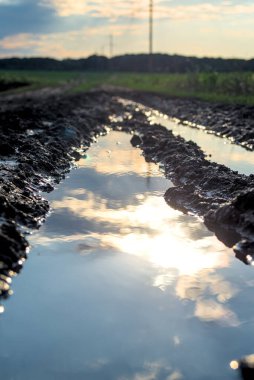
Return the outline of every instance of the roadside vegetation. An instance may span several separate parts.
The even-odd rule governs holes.
[[[63,85],[72,82],[78,84],[81,79],[85,76],[79,72],[47,71],[33,71],[19,70],[15,71],[9,70],[0,70],[0,91],[2,86],[4,91],[8,90],[8,84],[10,85],[10,89],[13,93],[13,91],[18,92],[43,88],[46,87],[53,87]],[[15,86],[11,86],[11,84],[24,84],[23,89],[20,85]]]
[[[139,73],[89,72],[38,71],[0,71],[0,82],[19,82],[30,83],[24,90],[55,86],[70,83],[73,92],[87,91],[102,85],[117,86],[137,90],[162,94],[175,97],[192,98],[215,102],[254,105],[254,73],[250,72],[232,73],[196,73],[174,74]],[[20,88],[15,91],[21,91]]]
[[[193,98],[215,102],[247,104],[254,104],[254,73],[191,73],[189,74],[118,74],[110,78],[110,82],[117,85],[143,91],[154,92],[164,94],[171,96],[187,98]]]

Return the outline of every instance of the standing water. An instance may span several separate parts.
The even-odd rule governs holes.
[[[94,145],[58,189],[48,196],[53,210],[45,225],[30,238],[32,253],[21,275],[14,282],[15,295],[6,302],[6,312],[0,318],[1,345],[0,350],[0,378],[6,380],[77,380],[82,379],[97,380],[228,380],[237,379],[237,373],[230,369],[231,360],[253,352],[254,348],[253,290],[254,284],[252,270],[235,259],[231,250],[227,249],[207,230],[199,219],[181,213],[172,209],[165,204],[163,194],[171,184],[154,164],[146,163],[139,150],[133,149],[129,142],[130,137],[122,133],[112,132]]]

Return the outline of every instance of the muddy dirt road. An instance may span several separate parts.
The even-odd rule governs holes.
[[[209,161],[202,150],[194,143],[183,139],[160,125],[152,124],[150,118],[153,111],[149,106],[192,126],[201,125],[212,131],[247,147],[253,150],[253,128],[254,124],[253,111],[250,107],[239,107],[203,104],[197,102],[174,100],[128,92],[121,93],[101,91],[95,91],[85,94],[69,95],[56,93],[33,97],[33,96],[2,97],[0,111],[0,131],[1,135],[0,152],[1,187],[0,191],[1,203],[0,209],[1,215],[0,238],[2,249],[0,255],[0,291],[3,298],[11,294],[9,277],[20,270],[28,252],[28,244],[25,237],[26,231],[30,228],[38,228],[45,218],[50,209],[48,202],[42,197],[41,192],[50,192],[81,156],[85,156],[87,150],[97,137],[107,133],[111,129],[130,133],[132,145],[141,149],[146,160],[160,164],[164,168],[165,176],[175,184],[165,194],[165,201],[173,207],[184,212],[197,214],[203,218],[205,223],[227,246],[234,247],[237,257],[247,264],[251,263],[254,250],[254,175],[246,176],[219,164]],[[143,106],[137,105],[134,101],[139,101]]]

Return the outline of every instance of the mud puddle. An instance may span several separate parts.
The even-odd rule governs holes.
[[[237,171],[241,174],[249,175],[254,173],[254,153],[243,148],[243,147],[232,144],[226,140],[215,135],[202,130],[175,123],[169,119],[162,118],[154,118],[154,122],[158,123],[173,131],[174,135],[179,135],[185,139],[193,141],[205,152],[209,159],[209,160],[226,166],[233,170]]]
[[[209,160],[226,166],[232,170],[237,171],[241,174],[249,175],[254,173],[254,152],[246,150],[243,146],[230,143],[229,139],[220,137],[208,131],[203,127],[198,128],[186,123],[184,125],[179,122],[179,120],[170,118],[166,115],[161,113],[157,110],[150,108],[145,111],[148,118],[151,124],[158,124],[172,131],[175,136],[182,136],[186,141],[190,140],[196,143],[204,152]],[[137,110],[141,110],[145,107],[138,103],[119,98],[119,102],[125,105],[130,106]]]
[[[101,379],[105,380],[140,379],[232,380],[239,377],[230,368],[231,361],[253,351],[254,327],[252,304],[254,283],[252,270],[234,259],[232,253],[209,232],[198,218],[183,214],[165,205],[163,194],[171,184],[154,164],[145,162],[138,149],[133,149],[129,142],[131,136],[118,132],[112,132],[107,136],[101,138],[78,163],[78,167],[56,190],[47,196],[53,208],[52,213],[43,227],[31,237],[32,251],[21,276],[16,279],[13,286],[15,296],[6,301],[6,312],[1,316],[0,323],[1,342],[0,353],[1,376],[5,379],[48,379]]]

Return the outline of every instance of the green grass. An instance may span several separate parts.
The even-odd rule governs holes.
[[[27,81],[31,84],[30,88],[37,88],[60,85],[64,83],[73,81],[73,92],[87,91],[102,85],[108,85],[117,86],[143,91],[164,94],[169,96],[185,98],[193,98],[215,102],[247,104],[254,105],[254,73],[249,72],[243,73],[212,73],[168,74],[132,73],[99,73],[73,72],[19,71],[0,71],[0,79],[11,80]]]
[[[23,90],[20,88],[16,90],[11,90],[11,92],[18,92],[30,90],[37,89],[45,87],[53,87],[57,86],[73,81],[79,80],[83,77],[83,73],[73,72],[66,72],[58,71],[60,72],[52,71],[14,71],[0,70],[0,81],[11,82],[25,82],[29,83],[29,86],[24,87]]]
[[[187,98],[193,98],[215,102],[238,104],[245,104],[254,105],[254,73],[246,72],[248,73],[201,73],[197,74],[193,73],[189,74],[159,74],[133,73],[89,74],[85,83],[75,88],[76,91],[88,90],[93,87],[100,85],[100,83],[110,85],[123,87],[141,91],[163,94],[174,97]]]

